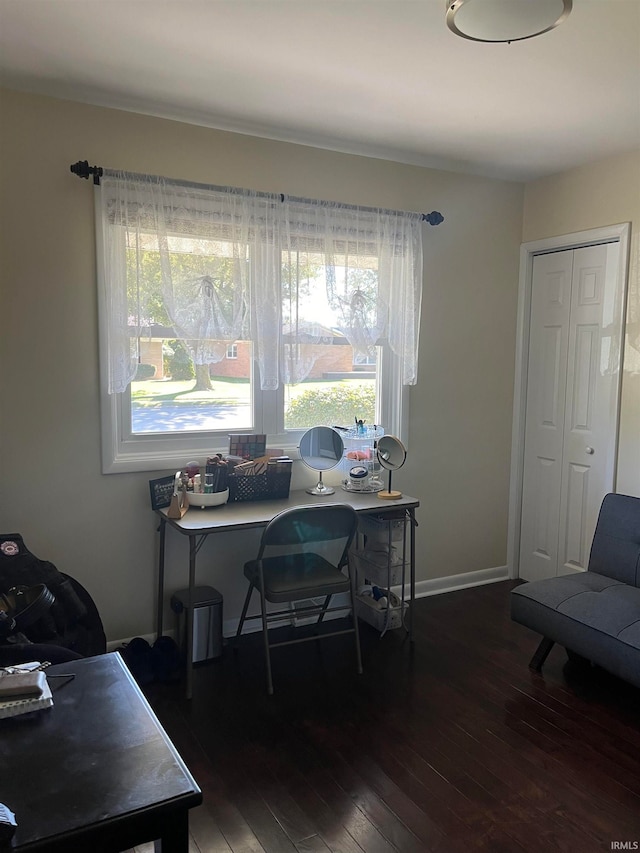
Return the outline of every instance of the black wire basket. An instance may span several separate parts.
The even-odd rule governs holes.
[[[285,499],[289,497],[290,489],[292,463],[279,462],[273,463],[268,463],[266,472],[261,474],[247,475],[232,473],[228,475],[229,497],[229,502],[252,501],[274,499]]]

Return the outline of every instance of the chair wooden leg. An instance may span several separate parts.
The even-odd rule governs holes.
[[[538,672],[540,672],[544,663],[554,644],[554,641],[548,638],[543,637],[529,664],[530,668]]]

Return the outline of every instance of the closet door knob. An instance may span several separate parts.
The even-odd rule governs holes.
[[[585,452],[590,455],[593,455],[595,451],[593,447],[588,446],[585,448]]]

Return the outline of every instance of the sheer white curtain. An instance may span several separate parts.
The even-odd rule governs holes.
[[[251,339],[263,390],[275,390],[281,382],[301,382],[312,367],[318,343],[327,345],[340,335],[364,356],[385,341],[402,361],[404,385],[416,383],[422,276],[421,215],[356,208],[325,202],[308,201],[230,188],[216,188],[105,170],[97,197],[103,303],[107,311],[108,392],[122,393],[135,375],[139,359],[139,343],[155,323],[169,325],[188,350],[194,364],[211,364],[223,358],[229,344],[239,339]]]
[[[195,365],[215,363],[224,357],[229,343],[252,336],[256,341],[264,387],[277,387],[278,336],[267,334],[277,328],[278,265],[280,196],[264,196],[249,191],[182,184],[159,177],[106,171],[97,190],[102,228],[102,253],[109,356],[109,393],[123,392],[136,373],[139,357],[139,342],[162,317],[173,330],[175,337],[184,343]]]
[[[285,199],[283,235],[288,259],[284,272],[284,312],[288,322],[290,363],[285,365],[285,375],[299,381],[312,366],[302,354],[311,349],[310,345],[327,339],[327,324],[345,338],[357,353],[368,356],[378,344],[387,344],[402,361],[403,384],[416,384],[423,267],[422,242],[422,218],[420,214],[352,207],[328,202]],[[307,297],[310,289],[314,295],[313,301]],[[325,317],[329,323],[317,322]]]

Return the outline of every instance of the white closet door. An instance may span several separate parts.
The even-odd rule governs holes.
[[[558,575],[587,568],[592,539],[602,498],[612,487],[614,479],[619,378],[619,342],[616,319],[619,312],[614,300],[618,269],[618,251],[614,244],[575,249],[574,253],[567,374],[562,484],[560,506],[560,534],[558,562]]]
[[[557,572],[566,389],[566,372],[570,318],[573,251],[565,251],[534,257],[529,348],[521,534],[520,577],[531,580],[554,576]]]
[[[520,578],[534,580],[586,569],[598,512],[603,496],[613,488],[618,414],[620,335],[622,313],[618,283],[619,245],[603,244],[534,257],[533,272],[521,527]]]

